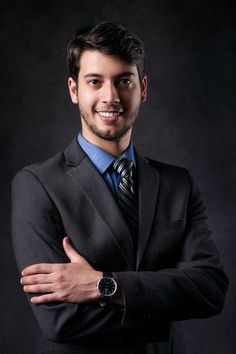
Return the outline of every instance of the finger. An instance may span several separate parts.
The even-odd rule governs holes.
[[[63,240],[63,247],[65,251],[66,254],[72,263],[76,263],[80,261],[82,257],[79,254],[74,248],[71,243],[69,237],[65,237]]]
[[[22,285],[26,285],[41,284],[50,283],[51,281],[51,275],[49,274],[42,274],[38,275],[31,275],[23,277],[22,277],[20,281]]]
[[[53,266],[55,266],[55,264],[41,263],[39,264],[37,264],[31,265],[22,270],[21,274],[23,275],[21,276],[26,276],[36,274],[47,274],[52,272],[53,270]]]
[[[23,288],[24,292],[29,293],[52,293],[54,289],[54,288],[53,284],[37,284],[35,285],[25,285]]]
[[[58,301],[58,299],[56,295],[54,294],[44,294],[46,295],[36,296],[35,298],[35,296],[31,298],[31,303],[36,304],[46,303],[49,302]]]

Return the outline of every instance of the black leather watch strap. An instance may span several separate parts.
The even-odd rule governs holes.
[[[103,273],[103,277],[107,277],[115,279],[114,278],[114,276],[112,272],[108,272],[104,271]]]

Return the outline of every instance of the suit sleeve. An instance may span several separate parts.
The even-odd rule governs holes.
[[[36,175],[29,170],[23,168],[14,178],[12,185],[12,239],[14,251],[18,266],[20,271],[27,266],[37,263],[65,263],[70,261],[65,254],[62,245],[62,240],[65,235],[65,233],[59,211],[51,197]],[[52,341],[59,342],[63,342],[86,338],[96,335],[98,331],[103,329],[117,311],[117,305],[110,310],[103,309],[96,303],[81,304],[57,302],[51,302],[37,305],[30,303],[30,305],[42,330],[44,337]],[[28,301],[34,294],[27,294]],[[103,325],[98,325],[101,320]]]
[[[209,231],[207,221],[205,206],[198,189],[188,174],[189,186],[189,193],[188,204],[186,210],[186,225],[183,245],[180,259],[175,268],[170,268],[152,272],[147,271],[139,272],[117,272],[116,276],[122,289],[125,302],[125,310],[123,321],[125,323],[131,320],[148,319],[183,320],[193,318],[200,318],[209,317],[217,314],[222,310],[226,292],[228,285],[228,280],[221,266],[218,253]]]
[[[18,266],[20,271],[27,266],[36,263],[64,263],[69,261],[63,252],[62,245],[62,240],[65,235],[62,234],[60,217],[56,207],[48,194],[37,178],[29,171],[25,169],[19,172],[14,178],[12,185],[12,239],[14,251]],[[45,336],[50,339],[57,340],[58,333],[60,333],[64,330],[66,335],[67,331],[65,327],[68,321],[76,317],[79,311],[79,304],[59,303],[54,302],[49,304],[31,305],[32,309]],[[33,295],[27,295],[29,300]]]

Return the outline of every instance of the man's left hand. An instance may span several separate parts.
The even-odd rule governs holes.
[[[72,246],[68,237],[63,238],[63,247],[71,262],[59,264],[48,263],[36,264],[26,267],[22,272],[21,284],[23,285],[23,288],[26,293],[32,293],[43,294],[41,295],[32,297],[31,302],[35,304],[50,302],[55,301],[75,303],[81,303],[95,301],[99,300],[100,296],[96,285],[98,281],[102,276],[102,272],[97,271],[88,263],[86,259],[79,254]]]

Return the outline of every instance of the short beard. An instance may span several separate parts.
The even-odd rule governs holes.
[[[95,125],[88,125],[90,131],[100,138],[101,138],[108,141],[116,141],[120,139],[122,137],[131,129],[132,125],[125,127],[124,127],[113,134],[109,133],[106,133],[98,129],[97,128]]]
[[[100,130],[93,124],[89,124],[85,117],[86,116],[81,113],[81,115],[90,131],[98,137],[104,140],[109,141],[116,141],[120,139],[122,137],[132,128],[134,121],[131,122],[131,124],[122,128],[113,134],[109,133],[106,133],[101,130]]]

